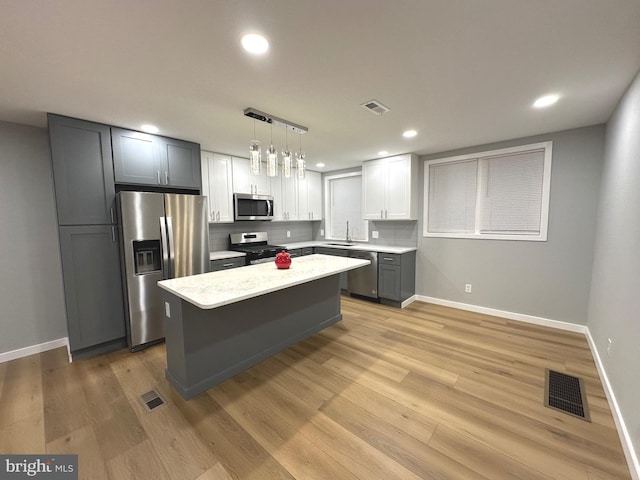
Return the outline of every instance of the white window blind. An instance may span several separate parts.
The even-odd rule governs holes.
[[[544,143],[510,148],[425,162],[425,200],[424,236],[438,236],[460,238],[488,238],[545,241],[547,236],[552,144]]]
[[[341,240],[346,240],[346,227],[348,221],[349,223],[349,235],[351,240],[368,240],[367,222],[363,220],[362,207],[362,179],[361,175],[352,175],[348,176],[337,176],[327,178],[329,203],[327,231],[326,238]]]
[[[524,153],[485,158],[480,161],[481,177],[481,200],[482,208],[479,228],[482,233],[519,234],[540,234],[543,185],[544,150],[537,150]]]
[[[428,227],[430,232],[446,232],[473,233],[475,229],[475,220],[477,180],[477,160],[437,164],[429,166],[429,196]]]

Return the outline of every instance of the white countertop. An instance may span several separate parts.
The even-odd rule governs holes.
[[[210,253],[210,261],[216,260],[233,258],[242,257],[246,256],[246,253],[242,252],[232,251],[215,251]]]
[[[281,245],[288,249],[294,249],[310,247],[322,247],[348,250],[371,251],[382,253],[391,253],[402,254],[417,250],[417,247],[407,247],[391,246],[362,243],[355,243],[348,245],[331,245],[331,243],[343,243],[339,241],[332,242],[330,241],[308,241],[302,242],[284,244]]]
[[[253,265],[232,269],[160,281],[157,284],[164,289],[202,309],[210,309],[233,303],[343,272],[371,264],[367,260],[316,254],[293,259],[291,267],[285,270],[278,270],[274,262]]]

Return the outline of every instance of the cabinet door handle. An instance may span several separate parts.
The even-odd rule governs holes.
[[[383,214],[383,210],[381,210],[381,214],[380,218],[384,218]]]
[[[168,176],[168,172],[166,169],[164,172],[165,181],[165,185],[166,183],[168,186],[169,180]]]
[[[114,214],[114,210],[112,206],[110,209],[110,213],[111,223],[115,223]]]
[[[387,210],[385,208],[385,218],[388,218]]]
[[[383,257],[383,260],[388,261],[392,261],[395,259],[388,257]]]
[[[157,170],[157,183],[160,184],[161,184],[160,174],[160,170]]]
[[[228,263],[221,265],[225,268],[229,268],[234,266],[234,264],[232,263]]]
[[[112,226],[111,228],[112,238],[112,242],[116,242],[115,226]]]
[[[220,211],[217,211],[216,216],[216,220],[219,221],[220,221]]]

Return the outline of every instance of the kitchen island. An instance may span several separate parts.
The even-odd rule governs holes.
[[[157,282],[162,289],[165,315],[164,326],[166,341],[167,363],[166,377],[185,398],[191,398],[295,343],[341,320],[339,273],[369,265],[368,261],[344,257],[312,255],[295,259],[288,270],[278,270],[273,262]]]

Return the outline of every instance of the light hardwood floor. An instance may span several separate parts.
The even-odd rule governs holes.
[[[0,365],[0,453],[79,453],[80,479],[216,479],[383,480],[442,479],[630,479],[614,423],[585,336],[419,302],[401,310],[343,297],[343,321],[240,374],[192,400],[184,401],[164,379],[165,355],[163,344],[135,354],[124,351],[69,364],[63,348]],[[545,367],[584,377],[592,420],[592,424],[543,406]],[[145,411],[139,396],[155,388],[168,403],[152,412]]]

